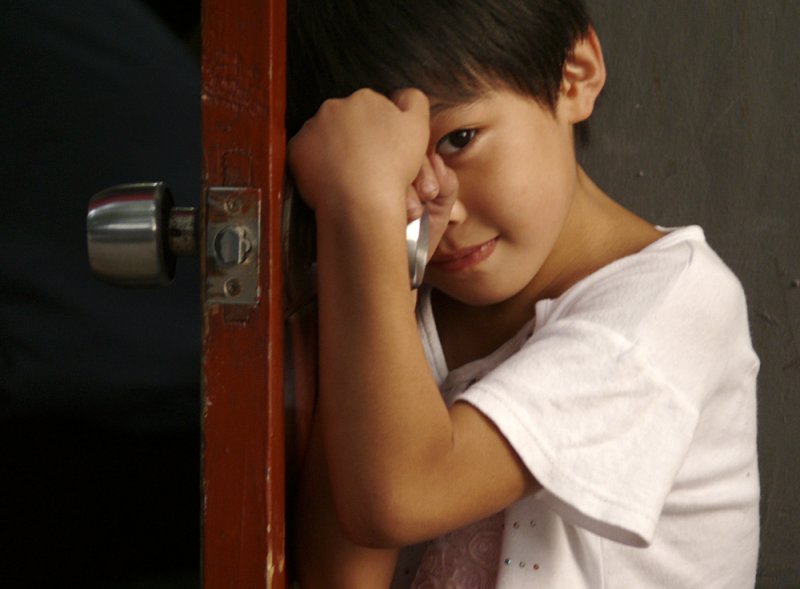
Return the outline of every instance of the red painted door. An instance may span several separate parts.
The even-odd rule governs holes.
[[[204,588],[285,588],[285,490],[283,399],[283,329],[280,226],[285,142],[285,0],[205,0],[203,10],[203,87],[204,199],[202,214],[209,224],[201,240],[201,266],[205,285],[203,347],[204,394],[203,399],[203,529],[202,572]],[[246,274],[227,274],[207,252],[218,244],[224,249],[232,243]],[[213,227],[224,216],[235,231],[222,235]]]

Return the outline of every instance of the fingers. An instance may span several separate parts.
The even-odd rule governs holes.
[[[413,185],[408,187],[406,195],[407,222],[410,222],[418,218],[422,215],[424,208],[421,202],[416,188]]]
[[[445,199],[449,200],[455,197],[457,191],[458,185],[457,177],[454,171],[446,166],[442,158],[439,154],[435,154],[430,158],[434,173],[437,179],[439,190],[437,197],[440,199]]]
[[[439,219],[446,221],[449,217],[453,205],[457,198],[458,188],[458,182],[457,177],[454,171],[446,166],[443,159],[437,153],[430,157],[432,167],[438,183],[438,192],[435,198],[425,203],[431,213]]]
[[[439,185],[439,191],[436,198],[426,203],[429,214],[430,237],[429,242],[429,257],[433,255],[453,218],[454,214],[458,216],[458,212],[463,209],[458,200],[458,181],[456,173],[452,169],[447,167],[441,156],[434,154],[431,158],[431,164]]]
[[[457,177],[454,171],[446,166],[443,159],[438,154],[434,154],[425,160],[411,188],[407,193],[407,217],[409,222],[421,216],[423,208],[427,207],[431,213],[438,214],[449,211],[455,201],[458,187]]]
[[[440,155],[435,153],[424,158],[416,177],[406,195],[407,218],[409,222],[420,217],[424,208],[428,208],[436,224],[445,227],[456,197],[458,184],[456,174],[447,167]],[[419,90],[411,88],[397,90],[391,93],[389,97],[396,106],[402,111],[421,115],[413,118],[421,122],[424,120],[426,127],[429,115],[429,102],[425,94]]]
[[[437,178],[437,174],[429,158],[425,158],[418,174],[414,182],[414,185],[422,202],[426,202],[435,198],[439,192],[439,183]]]
[[[412,185],[407,195],[407,216],[409,221],[413,220],[421,216],[425,204],[435,199],[439,193],[439,184],[436,173],[430,159],[425,158],[419,172]]]
[[[409,222],[420,217],[423,211],[425,203],[435,199],[439,191],[439,187],[435,172],[428,158],[424,157],[416,177],[406,195],[407,218]],[[428,131],[429,109],[429,102],[427,96],[420,90],[413,88],[403,88],[392,91],[388,97],[400,111],[414,115],[411,119],[422,125],[426,135]]]

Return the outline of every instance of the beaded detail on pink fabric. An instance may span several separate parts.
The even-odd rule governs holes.
[[[425,552],[411,589],[495,589],[502,538],[504,517],[503,511],[492,516],[466,527],[440,537],[430,543]]]

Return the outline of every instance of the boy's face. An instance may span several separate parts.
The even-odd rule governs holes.
[[[559,112],[553,113],[532,99],[510,91],[494,91],[472,103],[449,108],[432,101],[430,152],[437,151],[458,178],[458,198],[447,229],[427,269],[426,282],[453,298],[470,305],[485,305],[505,301],[529,287],[538,275],[536,292],[542,291],[541,280],[556,264],[566,241],[562,235],[576,189],[577,170],[571,126]]]

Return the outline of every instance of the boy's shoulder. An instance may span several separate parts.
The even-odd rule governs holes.
[[[673,388],[699,406],[708,394],[732,383],[741,384],[758,364],[758,358],[752,346],[745,295],[739,280],[706,241],[703,230],[695,225],[676,229],[662,229],[665,236],[636,253],[611,263],[579,282],[557,299],[542,302],[537,306],[536,329],[540,341],[544,338],[583,348],[591,341],[593,350],[603,350],[597,355],[613,363],[622,355],[634,354],[652,370],[668,380]]]
[[[689,320],[723,325],[746,318],[746,308],[743,289],[738,279],[706,241],[704,231],[698,225],[675,228],[658,228],[665,235],[637,253],[619,259],[598,270],[577,283],[557,299],[542,301],[537,308],[537,326],[554,320],[568,318],[598,321],[633,338],[643,323],[651,322],[656,317],[667,317],[674,322]]]

